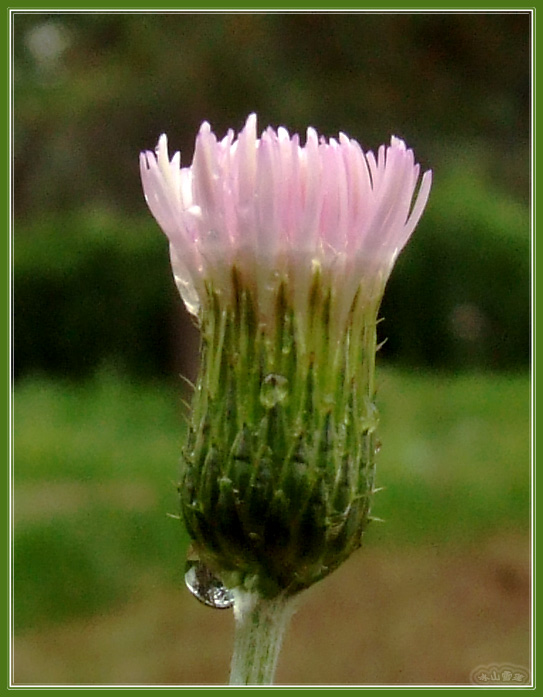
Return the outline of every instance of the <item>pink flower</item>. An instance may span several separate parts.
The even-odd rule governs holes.
[[[426,205],[431,185],[431,171],[421,176],[412,151],[395,136],[374,155],[343,134],[327,141],[309,127],[304,145],[284,128],[265,130],[258,139],[254,113],[236,138],[231,129],[220,142],[204,122],[198,134],[192,166],[182,169],[179,152],[169,158],[166,135],[161,136],[155,153],[143,152],[140,159],[143,190],[151,211],[169,239],[174,276],[188,310],[198,317],[202,337],[200,369],[193,395],[187,443],[183,451],[179,491],[184,519],[202,565],[232,592],[238,615],[242,617],[246,595],[274,600],[298,593],[331,572],[359,547],[368,522],[374,490],[377,416],[374,377],[379,303],[394,262],[413,231]],[[202,587],[188,584],[199,598]]]
[[[166,135],[161,135],[155,153],[147,151],[139,156],[145,197],[152,213],[169,239],[172,265],[176,282],[189,311],[196,315],[205,303],[206,284],[212,283],[227,299],[231,289],[231,272],[234,265],[255,295],[261,316],[265,318],[278,283],[285,280],[294,302],[306,306],[312,276],[317,268],[334,292],[337,313],[344,316],[361,284],[372,299],[379,301],[394,262],[416,226],[425,207],[431,187],[431,171],[425,172],[416,193],[420,168],[402,140],[392,136],[390,146],[380,146],[376,156],[342,133],[328,141],[308,127],[305,145],[301,146],[298,134],[291,137],[285,128],[267,129],[257,138],[255,113],[250,115],[237,139],[231,129],[219,142],[206,121],[199,128],[192,167],[182,168],[179,151],[169,160]]]

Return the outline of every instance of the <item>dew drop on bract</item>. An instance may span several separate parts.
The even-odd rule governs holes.
[[[208,567],[189,551],[185,568],[185,582],[187,587],[194,596],[201,602],[207,606],[217,609],[227,609],[233,606],[234,602],[234,595],[211,571]]]
[[[278,404],[282,404],[288,396],[288,380],[284,376],[277,374],[268,374],[265,378],[262,384],[260,394],[260,400],[263,406],[269,409],[271,409]]]

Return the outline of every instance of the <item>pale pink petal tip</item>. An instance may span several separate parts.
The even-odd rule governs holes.
[[[165,153],[167,158],[168,148],[168,139],[166,134],[161,134],[158,141],[155,151],[159,157],[161,153]]]
[[[247,117],[245,127],[250,128],[256,127],[257,121],[257,114],[253,112]]]
[[[391,146],[396,147],[402,150],[406,150],[406,146],[405,142],[401,139],[395,136],[391,136]]]

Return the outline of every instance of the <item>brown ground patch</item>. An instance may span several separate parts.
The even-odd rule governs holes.
[[[461,550],[442,547],[379,551],[371,548],[354,556],[337,572],[308,592],[286,636],[277,673],[277,683],[326,685],[409,684],[467,684],[471,670],[480,665],[506,663],[530,668],[530,581],[529,548],[525,537],[517,536],[487,542],[478,549]],[[231,612],[209,610],[192,599],[183,589],[160,588],[151,582],[141,585],[139,595],[117,612],[43,631],[27,632],[14,640],[14,684],[222,684],[226,683],[233,638],[233,620]]]

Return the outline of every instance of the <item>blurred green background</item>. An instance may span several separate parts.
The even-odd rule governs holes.
[[[249,112],[258,112],[260,127],[283,125],[302,134],[309,124],[328,137],[342,130],[374,150],[392,134],[404,138],[424,167],[434,169],[434,187],[423,219],[393,272],[382,307],[384,344],[378,367],[381,448],[375,514],[387,521],[368,530],[366,548],[317,588],[295,619],[277,678],[290,683],[463,683],[477,665],[506,662],[529,667],[530,399],[531,240],[530,227],[530,17],[529,13],[349,14],[39,13],[13,15],[13,361],[14,679],[17,684],[224,683],[233,634],[231,615],[201,608],[182,587],[186,537],[177,516],[175,483],[182,440],[185,388],[179,374],[195,377],[199,337],[173,287],[165,239],[145,206],[139,180],[138,152],[153,147],[163,131],[188,166],[199,123],[208,119],[220,136],[230,127],[240,130]]]

